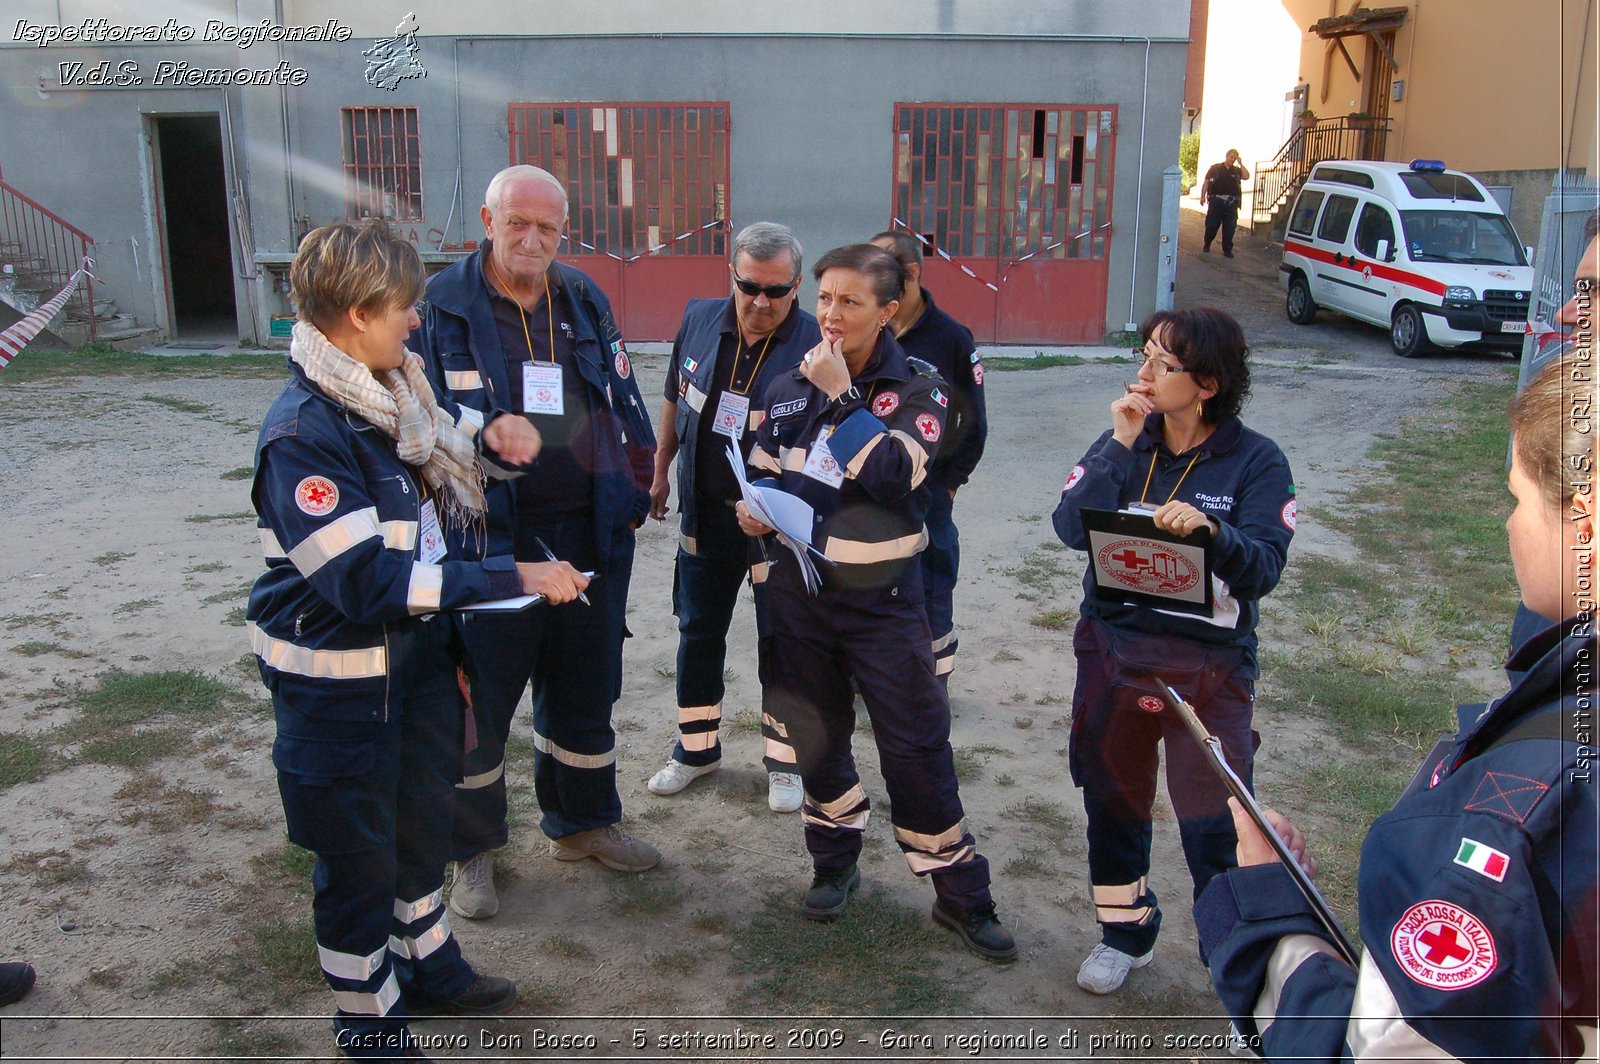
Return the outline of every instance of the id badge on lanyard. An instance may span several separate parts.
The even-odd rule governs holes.
[[[739,395],[730,390],[724,390],[720,396],[712,427],[713,431],[737,442],[741,440],[749,419],[750,401],[748,396]]]
[[[812,445],[808,451],[806,462],[802,470],[803,475],[835,488],[839,487],[845,478],[845,471],[833,456],[826,441],[833,434],[830,426]]]
[[[423,501],[420,508],[417,546],[419,559],[426,564],[437,564],[445,559],[447,552],[445,540],[435,506],[432,497]]]
[[[532,362],[523,364],[523,412],[559,416],[564,414],[563,370],[559,364],[537,364]]]

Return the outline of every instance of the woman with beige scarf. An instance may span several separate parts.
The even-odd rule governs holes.
[[[538,452],[539,436],[523,417],[502,414],[481,428],[442,409],[416,355],[405,349],[425,277],[417,251],[382,224],[324,226],[305,237],[290,272],[298,314],[290,354],[290,380],[262,423],[252,494],[267,564],[250,597],[246,625],[276,712],[277,734],[273,752],[290,839],[315,853],[314,912],[319,961],[337,1002],[336,1041],[347,1057],[416,1059],[422,1055],[405,1017],[425,1013],[485,1014],[509,1010],[517,996],[511,980],[475,973],[453,938],[441,897],[455,786],[461,777],[464,718],[449,624],[437,619],[440,610],[535,592],[556,603],[573,599],[588,581],[567,563],[521,564],[506,556],[459,562],[447,556],[445,528],[471,528],[482,520],[484,502],[479,443],[504,467],[527,467]]]

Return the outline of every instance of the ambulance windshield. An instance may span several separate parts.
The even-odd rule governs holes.
[[[1400,212],[1405,239],[1411,260],[1520,267],[1529,265],[1513,227],[1503,215],[1452,210],[1409,210]]]

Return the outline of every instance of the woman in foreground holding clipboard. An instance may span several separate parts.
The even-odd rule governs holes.
[[[1097,511],[1123,533],[1093,543],[1074,649],[1078,665],[1068,757],[1073,782],[1083,791],[1087,819],[1089,878],[1102,938],[1079,968],[1077,983],[1090,993],[1109,994],[1121,987],[1130,970],[1150,964],[1161,920],[1156,894],[1147,882],[1160,743],[1166,737],[1167,782],[1196,896],[1213,877],[1233,865],[1236,838],[1223,787],[1182,725],[1165,707],[1154,677],[1171,684],[1192,704],[1210,732],[1221,740],[1234,771],[1249,784],[1256,738],[1252,728],[1258,600],[1278,584],[1295,524],[1295,492],[1287,460],[1275,442],[1245,427],[1237,416],[1250,390],[1245,340],[1237,322],[1217,309],[1194,309],[1154,314],[1143,326],[1137,378],[1110,406],[1111,425],[1073,468],[1052,518],[1058,535],[1070,548],[1091,550],[1084,512]],[[1118,524],[1117,511],[1144,513],[1145,536],[1127,531],[1134,519]],[[1210,571],[1210,606],[1193,594]]]
[[[268,566],[248,598],[247,629],[276,713],[273,757],[290,840],[316,854],[313,907],[319,962],[336,1001],[336,1042],[349,1058],[418,1058],[405,1016],[425,1010],[477,1014],[506,1011],[516,1002],[511,980],[478,974],[462,956],[440,903],[456,784],[461,780],[463,715],[450,624],[436,619],[439,609],[540,591],[553,603],[573,598],[588,582],[567,563],[518,564],[510,555],[467,562],[446,557],[445,529],[482,525],[485,501],[473,432],[442,409],[417,357],[403,346],[417,319],[425,272],[415,248],[380,222],[320,227],[302,240],[289,274],[298,315],[290,350],[290,379],[264,419],[257,447],[252,497]],[[506,465],[527,466],[540,449],[538,433],[519,415],[503,415],[485,425],[479,436]]]
[[[1548,1061],[1595,1061],[1600,990],[1600,866],[1594,754],[1596,699],[1594,463],[1592,417],[1596,375],[1587,343],[1542,369],[1513,407],[1513,461],[1508,484],[1516,505],[1506,525],[1517,582],[1529,610],[1563,619],[1515,648],[1508,666],[1522,676],[1508,693],[1489,705],[1460,706],[1461,731],[1434,748],[1392,810],[1374,822],[1362,847],[1358,888],[1361,935],[1366,948],[1358,969],[1342,961],[1254,824],[1239,820],[1239,868],[1215,879],[1196,904],[1195,921],[1218,993],[1243,1032],[1259,1035],[1260,1053],[1269,1060],[1325,1061],[1518,1059]],[[1275,825],[1292,852],[1304,844],[1299,832],[1279,817]]]

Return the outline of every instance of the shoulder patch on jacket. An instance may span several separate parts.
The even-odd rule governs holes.
[[[933,377],[940,377],[937,368],[931,363],[918,357],[907,355],[906,360],[909,366],[916,372],[924,376]]]
[[[1529,778],[1490,770],[1485,772],[1483,778],[1464,807],[1465,811],[1487,812],[1517,824],[1525,822],[1549,788],[1549,784]]]
[[[803,412],[808,405],[809,397],[803,396],[802,397],[773,405],[769,411],[769,416],[774,419],[790,416]]]
[[[298,417],[284,420],[268,427],[264,435],[264,442],[270,442],[277,439],[296,436],[298,431]]]

